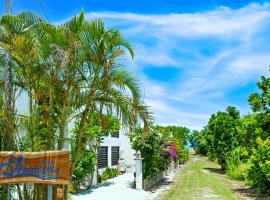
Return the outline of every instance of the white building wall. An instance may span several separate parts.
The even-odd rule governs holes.
[[[29,115],[29,98],[27,92],[20,92],[22,93],[18,94],[17,93],[18,97],[15,103],[15,108],[18,113],[22,115]]]
[[[125,160],[126,166],[130,167],[134,167],[135,165],[134,157],[135,151],[132,149],[130,141],[128,135],[127,137],[127,132],[125,129],[121,128],[119,134],[119,138],[111,137],[110,135],[107,137],[103,137],[103,140],[100,146],[107,146],[108,148],[108,167],[111,168],[113,167],[114,168],[118,166],[112,166],[111,163],[111,147],[115,146],[119,146],[119,156],[123,158]],[[103,168],[99,170],[100,175],[105,169],[106,168]]]
[[[120,132],[119,138],[120,140],[121,145],[120,146],[120,156],[122,152],[122,156],[126,162],[126,165],[129,166],[135,166],[134,156],[135,154],[135,150],[132,149],[131,143],[128,134],[127,136],[128,132],[127,131],[122,129]]]

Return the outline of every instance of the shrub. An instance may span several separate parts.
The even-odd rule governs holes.
[[[189,159],[189,153],[188,149],[183,149],[183,152],[179,153],[179,164],[183,164],[187,162]]]
[[[98,183],[100,183],[104,182],[109,179],[119,176],[121,173],[118,169],[112,168],[107,168],[102,174],[98,176]]]
[[[247,162],[247,161],[249,154],[245,147],[242,147],[240,146],[228,153],[226,163],[227,168],[226,169],[226,173],[231,179],[238,180],[245,180],[246,177],[250,166],[243,162]]]
[[[247,176],[250,166],[249,164],[245,163],[240,163],[240,164],[236,166],[237,165],[228,165],[228,168],[226,173],[229,177],[230,178],[234,180],[245,180],[245,179]]]
[[[270,193],[270,141],[269,139],[263,140],[259,137],[257,140],[258,147],[255,149],[253,149],[253,154],[251,157],[251,165],[247,178],[247,183],[253,187],[258,189],[262,192],[266,193]]]
[[[75,192],[79,190],[81,186],[85,185],[85,178],[91,174],[94,171],[94,167],[96,162],[96,156],[93,150],[88,150],[86,151],[80,155],[76,164],[74,172],[72,176],[72,185],[73,187],[72,192]]]
[[[167,169],[169,165],[170,161],[170,155],[164,156],[162,156],[162,155],[164,148],[163,148],[166,143],[162,139],[162,135],[153,127],[151,127],[148,134],[144,135],[143,131],[141,128],[137,128],[132,136],[132,144],[133,148],[137,151],[139,150],[141,152],[141,156],[144,158],[143,163],[143,180],[154,177],[156,175],[161,171],[163,171]]]
[[[237,128],[236,128],[240,121],[240,114],[238,110],[234,107],[228,106],[225,112],[220,112],[220,111],[215,114],[211,116],[207,126],[204,131],[206,136],[207,146],[208,155],[211,160],[215,160],[216,159],[221,166],[224,171],[227,167],[226,159],[227,160],[228,153],[235,149],[238,145],[239,147],[238,138],[239,134]]]
[[[207,154],[207,143],[205,131],[199,131],[195,130],[190,134],[189,138],[191,146],[192,147],[194,148],[196,154],[208,155]]]

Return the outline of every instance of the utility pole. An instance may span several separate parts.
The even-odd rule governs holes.
[[[8,53],[5,58],[5,90],[6,94],[5,105],[6,124],[6,131],[5,129],[7,139],[12,141],[13,131],[13,104],[12,106],[13,98],[13,93],[12,74],[12,70],[9,55],[10,57],[9,53]],[[11,15],[11,0],[6,0],[6,13],[7,15]],[[11,200],[11,190],[10,185],[8,185],[7,192],[7,200]],[[4,147],[5,149],[3,150],[11,150],[11,145],[13,144],[7,145],[5,143]]]
[[[7,15],[11,15],[11,0],[6,0],[6,13]]]
[[[3,142],[3,146],[4,150],[9,151],[13,150],[13,143],[14,123],[14,102],[13,79],[12,67],[11,56],[11,50],[5,50],[7,51],[4,60],[5,78],[4,82],[5,90],[5,125],[6,127],[4,132],[5,132],[4,136],[5,141]],[[7,15],[11,15],[11,0],[6,0],[6,9]]]

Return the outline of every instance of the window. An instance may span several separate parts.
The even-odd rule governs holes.
[[[100,148],[99,148],[97,157],[98,169],[104,168],[108,167],[108,147],[106,146],[100,146]]]
[[[118,165],[119,155],[119,146],[112,146],[111,149],[111,162],[112,166]]]
[[[119,138],[119,131],[117,132],[111,133],[111,137],[118,138]]]

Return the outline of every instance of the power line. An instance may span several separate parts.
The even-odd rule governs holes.
[[[43,13],[47,21],[49,22],[49,19],[47,14],[46,11],[45,7],[42,1],[43,0],[39,0],[39,3]]]
[[[11,0],[6,0],[6,13],[7,15],[11,15]]]

